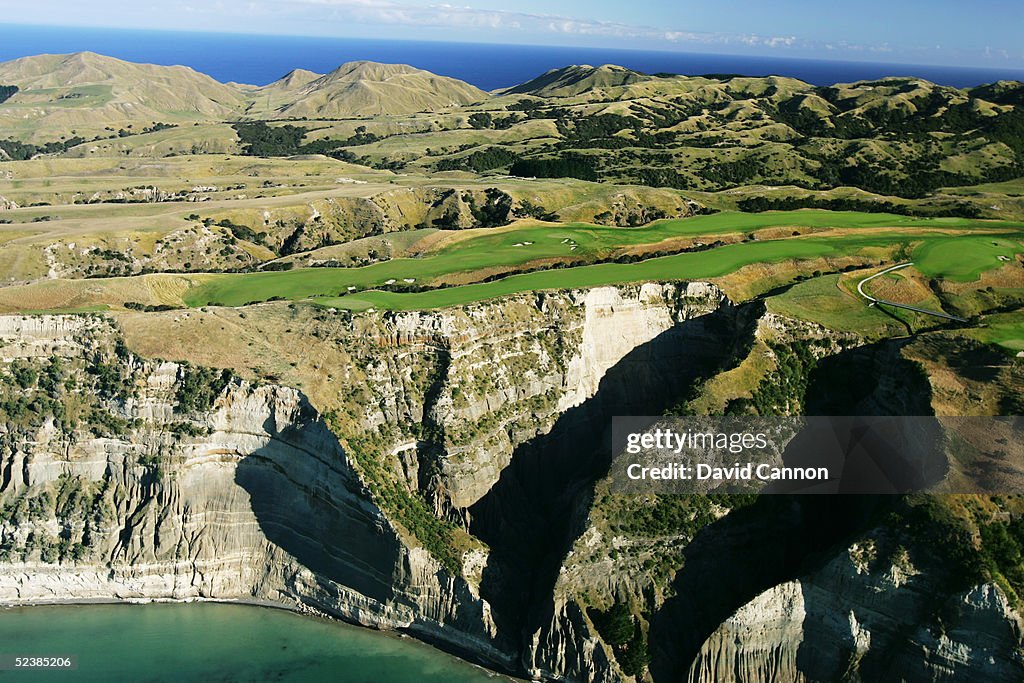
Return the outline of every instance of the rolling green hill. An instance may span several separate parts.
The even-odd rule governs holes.
[[[422,111],[431,111],[478,102],[489,96],[481,90],[456,79],[439,76],[410,66],[359,61],[344,64],[326,75],[318,76],[310,72],[294,71],[283,79],[252,92],[254,103],[246,113],[252,117],[262,112],[269,117],[303,118],[320,118],[407,114]]]
[[[15,136],[38,140],[49,140],[65,134],[91,132],[102,133],[104,128],[116,129],[162,121],[176,122],[225,119],[236,116],[245,105],[245,96],[237,89],[184,66],[161,66],[128,62],[88,52],[64,55],[42,55],[24,58],[0,64],[0,83],[18,86],[18,92],[0,105],[0,137]]]
[[[551,70],[534,79],[498,92],[502,94],[525,94],[543,97],[572,97],[598,89],[614,88],[650,80],[650,76],[619,66],[607,64],[596,67],[588,65],[574,65]]]
[[[0,85],[18,88],[0,103],[0,136],[41,143],[72,133],[105,137],[120,130],[130,134],[152,123],[214,122],[250,118],[314,118],[410,114],[460,106],[487,99],[489,95],[469,84],[404,65],[379,64],[367,61],[346,63],[325,76],[298,69],[266,87],[222,83],[186,67],[137,64],[88,52],[62,55],[35,55],[0,64]]]
[[[877,194],[921,199],[943,188],[1001,182],[1024,176],[1024,83],[1006,81],[970,89],[957,89],[906,76],[818,88],[793,78],[767,77],[648,75],[613,65],[568,67],[552,70],[520,85],[490,95],[464,82],[403,65],[351,62],[323,75],[297,69],[266,87],[224,84],[186,68],[134,64],[89,53],[28,57],[0,65],[0,83],[19,89],[0,105],[0,158],[28,158],[37,153],[58,154],[86,142],[85,153],[133,152],[133,146],[105,142],[134,136],[161,124],[248,122],[278,129],[258,133],[270,145],[243,140],[234,149],[262,157],[318,153],[380,169],[419,173],[460,172],[498,176],[561,177],[707,192],[747,186],[791,186],[815,192],[850,186]],[[194,126],[175,135],[175,145],[143,145],[145,155],[229,151],[231,136],[211,144],[209,128]]]

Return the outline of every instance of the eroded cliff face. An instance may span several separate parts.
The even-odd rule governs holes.
[[[737,683],[744,681],[927,680],[965,680],[975,676],[987,681],[1019,681],[1022,672],[1020,619],[1000,587],[983,583],[962,591],[950,591],[937,580],[936,572],[919,568],[906,548],[879,534],[872,534],[845,548],[820,569],[796,580],[785,582],[763,592],[728,618],[702,646],[688,673],[687,680]]]
[[[714,285],[670,283],[531,294],[441,311],[356,314],[278,304],[245,320],[259,334],[280,330],[297,369],[281,381],[256,381],[205,367],[137,357],[108,319],[96,316],[0,317],[0,603],[106,599],[244,599],[312,609],[372,627],[404,630],[499,669],[546,679],[582,681],[653,680],[827,680],[852,661],[867,676],[884,656],[899,656],[908,680],[934,680],[936,672],[1014,672],[1015,660],[985,660],[989,652],[1015,652],[1015,614],[997,588],[982,583],[952,600],[967,606],[940,631],[922,614],[935,588],[920,570],[912,557],[900,565],[891,553],[857,561],[849,539],[863,528],[864,509],[842,520],[830,510],[768,502],[731,510],[732,503],[697,501],[682,527],[654,531],[630,524],[630,516],[661,501],[619,501],[607,494],[608,426],[616,414],[659,414],[685,402],[715,379],[742,373],[752,354],[772,353],[770,344],[811,341],[816,357],[842,357],[862,341],[765,312],[761,303],[734,306]],[[650,641],[651,669],[623,662],[623,649],[597,627],[597,613],[621,602],[640,608],[635,643]],[[217,315],[197,311],[160,314],[177,329],[216,334]],[[846,660],[825,653],[833,641],[850,645]],[[771,533],[795,530],[790,543],[776,543]],[[892,387],[881,385],[870,394],[883,402]],[[165,342],[170,357],[194,356]],[[806,556],[834,558],[808,569]],[[241,337],[232,354],[246,358]]]
[[[362,333],[350,344],[351,372],[364,372],[359,391],[343,394],[343,417],[333,412],[334,425],[352,438],[373,435],[374,456],[387,468],[383,475],[359,467],[314,407],[297,390],[273,384],[256,384],[181,364],[140,359],[128,352],[108,320],[89,316],[0,318],[5,381],[12,389],[23,374],[26,405],[3,404],[7,417],[0,436],[3,516],[1,529],[0,602],[16,604],[91,599],[252,599],[307,606],[372,627],[405,629],[505,669],[521,670],[522,633],[497,625],[484,576],[495,569],[487,546],[468,536],[455,568],[436,558],[413,522],[388,507],[381,476],[433,502],[442,517],[471,517],[467,509],[490,491],[522,442],[548,431],[561,415],[596,395],[612,366],[684,321],[732,307],[714,287],[692,284],[603,289],[533,297],[452,312],[398,314],[351,321]],[[579,610],[566,609],[565,634],[545,668],[585,678],[610,668]],[[196,398],[196,387],[217,386],[216,395]],[[42,394],[59,397],[51,404],[36,404]],[[644,389],[634,376],[632,392]]]
[[[102,319],[79,316],[0,319],[4,359],[24,368],[60,359],[63,408],[8,421],[1,429],[4,515],[0,527],[4,562],[0,570],[0,602],[14,604],[97,599],[257,599],[293,606],[304,605],[369,626],[418,632],[500,664],[505,658],[493,641],[485,606],[462,578],[448,573],[423,549],[405,544],[368,494],[337,439],[299,391],[231,379],[208,406],[182,412],[183,388],[194,370],[172,363],[144,361],[116,349],[116,332]],[[104,372],[117,372],[126,394],[91,401],[87,394],[104,392],[90,378]],[[69,419],[76,403],[89,403],[89,410]]]

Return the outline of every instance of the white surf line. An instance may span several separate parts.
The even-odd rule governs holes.
[[[968,320],[939,311],[933,311],[891,301],[879,299],[865,292],[863,288],[865,284],[874,279],[888,273],[914,265],[913,262],[910,262],[890,267],[866,278],[860,281],[857,286],[858,293],[871,302],[869,305],[881,304],[912,311],[924,314],[965,323]]]

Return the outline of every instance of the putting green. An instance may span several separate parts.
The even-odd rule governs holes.
[[[976,280],[985,271],[997,267],[1015,259],[1016,254],[1024,251],[1021,242],[1013,239],[991,236],[959,235],[943,240],[922,243],[914,250],[913,259],[917,270],[927,276],[963,282]]]

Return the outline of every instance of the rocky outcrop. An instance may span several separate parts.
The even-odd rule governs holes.
[[[581,607],[574,601],[558,598],[550,624],[533,634],[529,649],[530,655],[526,668],[530,676],[543,680],[585,680],[594,683],[603,683],[621,680],[622,675],[614,661],[614,657],[587,620]]]
[[[213,229],[204,225],[195,225],[171,231],[155,241],[145,249],[128,239],[109,239],[96,244],[71,241],[52,242],[42,250],[47,264],[49,278],[84,278],[98,276],[127,276],[150,272],[187,271],[195,264],[202,264],[210,270],[256,266],[261,259],[274,255],[267,249],[241,243],[228,230],[221,228]]]
[[[994,584],[980,584],[951,595],[936,582],[935,573],[916,568],[906,550],[873,536],[852,545],[814,573],[769,589],[736,611],[704,644],[688,675],[688,680],[731,683],[762,681],[910,680],[963,680],[975,675],[986,681],[1018,681],[1024,673],[1024,661],[1020,654],[1021,625],[1004,592]]]
[[[688,677],[688,681],[719,681],[723,683],[738,683],[742,681],[784,681],[801,682],[806,680],[798,667],[795,654],[803,639],[802,623],[806,615],[803,597],[798,583],[790,582],[771,589],[743,607],[726,622],[704,646]]]
[[[442,227],[453,229],[480,226],[480,220],[473,212],[470,204],[479,193],[481,203],[485,200],[482,192],[458,191],[453,188],[397,188],[364,197],[330,197],[292,205],[277,206],[265,209],[236,209],[211,214],[214,221],[229,220],[265,235],[264,243],[282,255],[295,254],[330,245],[342,244],[356,239],[423,227]]]

